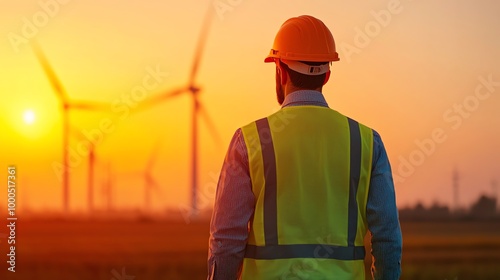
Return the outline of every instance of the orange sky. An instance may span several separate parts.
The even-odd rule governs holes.
[[[500,114],[500,68],[500,32],[499,3],[493,0],[476,3],[469,1],[268,1],[258,0],[246,1],[90,1],[23,0],[2,4],[0,15],[0,90],[1,166],[17,165],[19,176],[20,207],[37,209],[61,209],[61,184],[52,167],[53,162],[61,160],[61,116],[58,100],[33,52],[26,42],[36,39],[65,87],[71,99],[121,104],[154,68],[169,74],[146,94],[152,96],[186,84],[198,35],[209,2],[217,4],[197,81],[202,88],[201,99],[215,122],[223,143],[218,147],[202,121],[200,132],[200,202],[204,205],[212,205],[214,188],[228,142],[236,128],[278,109],[274,89],[274,67],[261,62],[270,48],[276,32],[283,21],[292,16],[310,14],[323,20],[332,30],[341,58],[332,68],[332,78],[323,91],[331,107],[376,129],[383,137],[397,181],[396,188],[399,206],[413,204],[417,201],[451,203],[451,170],[455,165],[461,172],[460,202],[466,206],[482,193],[492,193],[491,180],[500,180]],[[116,207],[143,207],[143,181],[141,177],[150,153],[158,139],[164,139],[153,172],[162,187],[162,194],[155,194],[154,205],[156,209],[188,202],[190,152],[189,148],[191,103],[186,95],[159,105],[148,111],[124,117],[110,106],[107,111],[95,113],[71,112],[71,124],[80,131],[93,131],[104,118],[112,121],[113,129],[97,147],[98,167],[96,182],[99,191],[96,205],[102,206],[101,183],[105,178],[104,167],[110,162],[113,170]],[[82,156],[71,171],[71,210],[85,210],[87,159]],[[23,120],[23,112],[32,109],[36,116],[33,124],[27,125]],[[75,136],[70,143],[74,150],[82,140]],[[490,87],[482,86],[480,78],[494,81]],[[426,143],[423,152],[417,143]]]

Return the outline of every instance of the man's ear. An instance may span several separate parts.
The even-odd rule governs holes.
[[[329,80],[331,73],[331,71],[328,71],[326,74],[325,79],[323,83],[324,86]]]
[[[277,64],[278,70],[279,76],[280,74],[281,84],[284,85],[287,83],[288,76],[288,73],[286,71],[282,66],[281,63],[278,62]]]

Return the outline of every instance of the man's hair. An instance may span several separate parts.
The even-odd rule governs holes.
[[[291,82],[295,87],[303,89],[308,89],[313,90],[318,88],[322,88],[326,77],[326,73],[319,75],[306,75],[295,71],[291,69],[284,62],[280,61],[281,66],[289,75]],[[311,66],[317,66],[329,63],[327,62],[313,62],[299,61]]]

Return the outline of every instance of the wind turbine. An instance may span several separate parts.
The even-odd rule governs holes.
[[[41,49],[35,41],[32,41],[32,48],[36,55],[44,71],[48,78],[50,83],[54,90],[56,95],[60,102],[62,114],[62,160],[63,164],[62,169],[63,199],[63,208],[65,213],[68,213],[69,207],[69,197],[70,179],[68,167],[69,163],[69,143],[70,121],[70,110],[72,109],[76,110],[91,111],[101,110],[105,109],[109,105],[95,102],[70,100],[65,89],[62,85]]]
[[[89,144],[88,149],[87,174],[87,204],[88,210],[91,215],[94,210],[94,177],[95,173],[96,153],[96,146],[94,142],[88,140]],[[70,126],[70,131],[74,138],[80,140],[85,139],[85,135],[74,126]]]
[[[192,97],[191,150],[191,215],[197,215],[197,197],[198,175],[198,117],[202,117],[217,143],[221,142],[214,125],[205,108],[199,100],[199,95],[201,88],[196,85],[196,79],[205,44],[207,39],[209,28],[213,15],[213,8],[210,6],[205,16],[202,29],[197,44],[188,82],[185,86],[153,97],[143,102],[141,110],[142,109],[156,105],[171,98],[179,96],[186,93]]]
[[[113,197],[112,199],[113,192],[114,176],[113,178],[112,171],[111,162],[106,163],[106,177],[102,183],[102,191],[104,195],[106,198],[106,208],[109,214],[113,209],[113,205],[112,207],[113,201]]]
[[[159,140],[156,145],[151,152],[150,156],[147,163],[143,174],[144,182],[144,189],[145,209],[150,210],[151,208],[151,197],[152,191],[156,191],[160,192],[161,190],[160,186],[152,174],[151,171],[156,161],[160,147],[161,142]]]

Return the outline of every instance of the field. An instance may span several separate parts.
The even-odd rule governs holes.
[[[0,279],[90,279],[94,280],[189,279],[206,279],[206,262],[208,238],[208,223],[204,222],[185,224],[184,222],[124,221],[21,221],[18,224],[17,232],[16,273],[7,272],[6,257],[7,250],[5,239],[1,239],[0,247],[2,259],[2,269]],[[402,224],[404,242],[403,265],[403,279],[458,279],[500,279],[500,222],[434,222],[407,222]]]
[[[446,279],[450,280],[461,279],[500,279],[500,222],[494,222],[426,222],[402,223],[403,239],[403,279]]]

